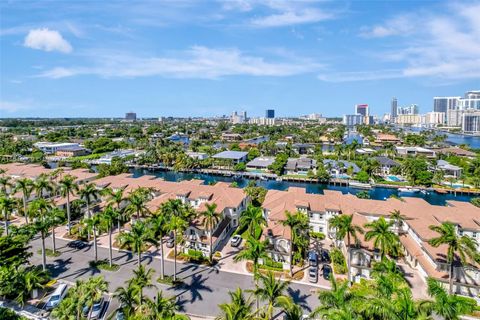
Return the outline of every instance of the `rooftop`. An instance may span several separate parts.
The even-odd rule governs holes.
[[[214,155],[213,158],[222,159],[231,159],[238,160],[243,158],[247,156],[248,152],[238,151],[224,151]]]

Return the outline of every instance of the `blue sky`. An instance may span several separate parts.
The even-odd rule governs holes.
[[[419,103],[421,112],[432,110],[432,97],[442,95],[462,95],[466,90],[480,89],[480,1],[457,2],[447,1],[265,1],[258,0],[198,1],[7,1],[0,2],[0,117],[118,117],[131,110],[136,111],[139,117],[176,116],[205,116],[229,114],[235,110],[245,110],[252,116],[262,116],[266,108],[274,108],[278,117],[314,113],[335,116],[353,112],[353,104],[368,103],[372,112],[380,115],[389,111],[390,97],[397,96],[400,105]]]

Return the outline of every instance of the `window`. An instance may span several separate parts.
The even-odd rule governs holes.
[[[477,237],[477,232],[472,232],[472,237],[475,238]]]
[[[465,235],[464,234],[463,230],[459,230],[459,235],[461,236]]]

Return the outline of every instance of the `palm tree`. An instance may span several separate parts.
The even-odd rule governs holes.
[[[115,290],[114,296],[120,303],[122,310],[127,318],[128,319],[132,314],[133,316],[134,311],[139,304],[140,306],[139,295],[139,287],[134,283],[130,281],[127,281],[127,287],[120,287]]]
[[[320,301],[320,306],[315,309],[310,316],[315,317],[320,316],[326,319],[338,318],[338,314],[348,315],[351,310],[353,302],[355,301],[356,297],[349,289],[349,281],[337,282],[334,276],[330,278],[331,285],[331,289],[324,291],[320,291],[318,297]]]
[[[141,266],[141,255],[145,244],[157,245],[157,242],[152,232],[148,228],[145,222],[138,220],[132,225],[132,229],[128,232],[124,232],[119,235],[119,241],[122,247],[127,247],[137,254],[137,262],[140,269]]]
[[[281,308],[284,313],[284,315],[283,319],[286,320],[301,320],[305,319],[303,315],[303,311],[301,306],[295,303],[290,297],[284,296],[280,296],[277,300],[277,306]]]
[[[455,295],[448,294],[441,284],[433,278],[428,278],[427,281],[429,295],[434,298],[434,301],[426,301],[422,302],[425,309],[433,311],[437,315],[446,320],[457,320],[461,319],[461,316],[472,313],[476,309],[476,304],[475,300]]]
[[[96,214],[89,218],[84,219],[84,223],[89,233],[92,232],[93,234],[94,255],[94,261],[97,262],[98,258],[97,237],[97,228],[101,225],[102,221],[101,215],[97,214]]]
[[[363,229],[353,223],[353,215],[338,215],[329,220],[329,224],[331,228],[335,228],[336,232],[336,239],[343,241],[347,237],[347,256],[348,282],[352,281],[351,280],[351,275],[350,260],[351,262],[350,252],[351,240],[353,239],[357,245],[359,241],[358,234],[363,234]]]
[[[112,244],[112,237],[114,221],[117,220],[120,214],[118,210],[113,208],[111,205],[108,205],[106,209],[100,214],[100,219],[102,222],[106,227],[108,231],[109,239],[109,263],[110,267],[111,267],[113,263]]]
[[[56,207],[55,207],[48,211],[47,216],[48,221],[50,226],[52,230],[52,237],[53,253],[57,252],[56,251],[55,232],[56,227],[63,222],[64,222],[65,216],[65,212],[62,210]]]
[[[222,314],[215,319],[219,320],[252,320],[254,319],[252,311],[252,304],[251,300],[243,295],[243,291],[239,287],[233,292],[229,292],[231,303],[223,303],[219,305]]]
[[[385,276],[392,280],[405,283],[405,279],[401,271],[398,267],[395,261],[391,259],[384,257],[381,261],[373,263],[372,268],[371,274],[373,278],[377,278],[380,276]]]
[[[288,211],[285,212],[286,219],[281,222],[283,226],[289,227],[291,235],[290,250],[290,275],[293,276],[293,248],[296,243],[297,232],[305,228],[306,220],[306,216],[302,213],[297,211],[294,215]]]
[[[95,184],[91,183],[88,183],[83,189],[79,190],[78,194],[80,197],[80,199],[84,201],[86,205],[87,213],[87,218],[90,219],[91,217],[91,210],[90,212],[91,205],[99,199],[99,195],[100,193]],[[88,232],[88,240],[90,240],[90,232]]]
[[[392,211],[391,210],[389,218],[393,223],[397,232],[398,234],[403,226],[404,222],[404,221],[408,219],[405,215],[401,214],[401,212],[397,209],[396,209]]]
[[[42,198],[46,196],[47,196],[51,197],[55,191],[55,187],[51,180],[44,174],[42,174],[34,181],[34,185],[33,188],[35,192],[37,198]]]
[[[101,299],[104,294],[108,292],[108,282],[106,282],[102,276],[96,276],[88,278],[84,284],[83,294],[86,299],[86,304],[89,308],[87,319],[91,318],[92,307],[95,302]]]
[[[67,199],[67,218],[68,230],[69,236],[71,233],[71,222],[70,201],[70,195],[74,195],[79,190],[78,186],[75,181],[76,177],[69,175],[65,175],[59,182],[59,188],[61,196],[66,197]]]
[[[133,270],[134,274],[134,277],[129,280],[129,285],[131,284],[137,286],[139,291],[138,290],[139,296],[139,303],[140,305],[144,303],[143,290],[144,288],[148,288],[153,287],[152,281],[152,277],[154,272],[153,269],[145,269],[144,265],[139,265],[138,269]]]
[[[447,245],[447,262],[450,266],[449,271],[449,294],[452,294],[453,290],[453,269],[456,256],[458,257],[461,264],[465,264],[469,260],[478,261],[479,255],[476,250],[477,246],[476,240],[465,235],[461,236],[458,235],[456,226],[450,222],[444,222],[440,225],[433,225],[429,226],[430,229],[438,233],[438,237],[430,239],[428,242],[431,246],[438,247],[442,245]]]
[[[147,208],[146,204],[148,200],[149,190],[145,188],[141,187],[134,191],[129,195],[128,200],[129,204],[126,206],[125,211],[130,214],[136,214],[136,218],[138,219],[146,213],[148,212],[148,208]]]
[[[185,315],[180,315],[176,314],[178,307],[175,301],[175,297],[168,298],[164,297],[162,291],[158,291],[153,301],[149,299],[147,301],[148,314],[147,319],[152,320],[162,319],[169,320],[181,320],[179,319],[186,320],[190,318]]]
[[[117,211],[119,212],[119,216],[117,220],[118,226],[118,232],[122,231],[121,230],[122,211],[123,211],[121,207],[122,203],[126,200],[124,196],[124,189],[126,188],[121,188],[114,190],[110,188],[106,188],[104,192],[105,193],[107,194],[107,205],[111,205],[116,207]]]
[[[28,268],[20,270],[17,274],[19,278],[17,285],[21,286],[22,290],[20,290],[15,300],[18,303],[22,306],[24,306],[26,302],[30,297],[30,295],[34,289],[44,289],[44,284],[48,282],[49,278],[48,273],[42,270],[37,267],[28,267]]]
[[[16,181],[15,191],[21,191],[22,195],[23,207],[25,218],[25,223],[28,224],[27,203],[27,202],[30,197],[33,190],[33,182],[31,179],[27,178],[21,178]]]
[[[187,228],[189,219],[193,216],[194,213],[189,206],[183,204],[180,200],[176,199],[174,200],[169,200],[161,205],[161,212],[168,215],[170,219],[169,226],[169,230],[173,232],[174,248],[174,281],[176,281],[176,271],[177,261],[176,263],[177,255],[177,237],[178,233],[183,234],[184,230]]]
[[[253,271],[255,283],[255,286],[258,287],[258,279],[259,275],[258,271],[258,267],[260,259],[264,259],[268,258],[266,251],[266,249],[268,242],[267,240],[263,241],[256,240],[254,237],[249,236],[246,241],[244,248],[234,257],[234,262],[249,260],[253,262]],[[257,312],[258,310],[259,301],[257,297],[256,301],[257,305]]]
[[[41,235],[42,245],[42,264],[43,270],[46,270],[46,256],[45,239],[47,235],[50,228],[50,223],[47,218],[48,212],[52,210],[53,206],[51,202],[46,200],[43,198],[37,198],[31,202],[29,208],[30,212],[34,217],[35,224],[35,228],[39,231]]]
[[[380,250],[382,260],[386,254],[393,256],[398,255],[400,248],[400,241],[398,235],[394,233],[391,229],[394,223],[392,220],[388,222],[384,217],[380,217],[378,220],[365,224],[365,228],[371,229],[365,233],[365,240],[369,241],[373,239],[373,243],[374,247]]]
[[[7,195],[9,194],[9,189],[11,189],[12,185],[11,181],[10,183],[11,177],[9,176],[1,176],[0,179],[0,193]]]
[[[5,232],[8,237],[9,234],[8,226],[9,224],[9,217],[11,213],[12,213],[15,206],[16,200],[7,195],[5,195],[0,197],[0,210],[3,214],[5,223],[4,224]]]
[[[214,229],[219,222],[221,218],[221,214],[217,212],[216,213],[217,204],[213,203],[211,204],[206,203],[205,206],[206,206],[206,210],[200,213],[200,215],[203,219],[203,227],[209,232],[210,244],[209,257],[210,263],[213,263],[212,256],[213,258],[213,233]]]
[[[273,307],[277,304],[279,297],[284,297],[285,292],[288,288],[289,282],[285,281],[277,280],[273,272],[268,272],[267,276],[260,275],[260,279],[261,285],[254,290],[254,294],[262,300],[267,302],[267,306],[266,315],[270,319],[273,315]]]
[[[169,231],[168,226],[169,228],[169,218],[168,213],[163,214],[161,207],[148,222],[148,223],[154,235],[155,239],[159,239],[159,245],[161,253],[161,276],[160,276],[163,281],[164,277],[164,269],[165,271],[164,263],[164,259],[163,238],[167,235]]]
[[[243,230],[247,229],[250,235],[255,238],[259,239],[262,232],[262,227],[266,226],[267,223],[263,214],[261,207],[256,207],[252,205],[248,205],[246,209],[242,214],[239,221],[240,226],[238,230]]]

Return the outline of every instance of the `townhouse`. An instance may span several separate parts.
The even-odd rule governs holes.
[[[109,187],[115,190],[122,188],[126,196],[131,192],[140,187],[148,188],[151,192],[150,199],[147,204],[148,209],[153,212],[159,209],[161,205],[170,199],[179,199],[183,203],[188,204],[198,213],[205,211],[207,204],[217,204],[216,211],[220,216],[219,222],[213,228],[213,233],[203,227],[203,220],[200,215],[191,222],[185,233],[185,242],[182,247],[186,251],[193,249],[201,251],[207,257],[210,250],[210,238],[212,238],[213,250],[214,252],[231,233],[238,226],[241,213],[245,210],[249,202],[249,198],[242,189],[230,187],[229,183],[219,182],[214,185],[204,185],[202,180],[195,180],[176,182],[165,181],[152,176],[146,175],[136,178],[127,173],[116,176],[110,176],[96,180],[95,183],[99,188]]]
[[[398,233],[403,251],[403,260],[425,278],[432,277],[447,285],[449,266],[446,260],[447,246],[433,247],[428,243],[429,239],[439,236],[428,227],[448,221],[456,225],[458,235],[466,235],[476,239],[480,239],[480,209],[467,202],[453,201],[447,201],[446,206],[432,205],[420,198],[407,197],[402,199],[375,200],[361,199],[349,194],[345,195],[338,191],[324,190],[324,194],[307,194],[304,188],[290,188],[286,191],[269,190],[263,204],[264,215],[267,220],[267,226],[263,235],[270,243],[269,251],[272,259],[283,262],[285,269],[289,269],[289,250],[291,243],[291,237],[289,229],[283,226],[281,221],[285,219],[285,211],[293,212],[298,211],[305,213],[310,218],[310,228],[316,232],[323,232],[330,239],[335,240],[335,229],[330,227],[329,221],[334,215],[345,214],[352,215],[354,224],[362,226],[383,216],[387,221],[394,210],[398,210],[407,219],[399,225],[392,227],[392,231]],[[349,248],[343,247],[344,254],[349,254],[351,259],[351,281],[357,282],[362,278],[369,278],[373,262],[381,260],[380,253],[373,245],[373,241],[366,241],[360,236],[360,243]],[[477,296],[480,292],[480,272],[477,265],[461,265],[455,261],[453,271],[453,277],[454,289],[457,293],[470,296]]]

